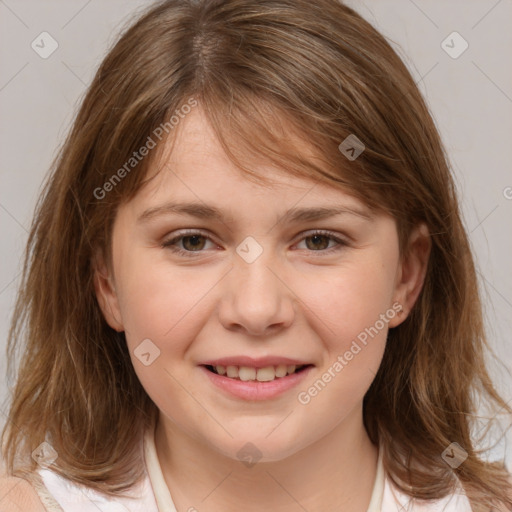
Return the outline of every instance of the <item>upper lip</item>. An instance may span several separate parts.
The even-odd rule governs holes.
[[[257,368],[261,368],[269,366],[288,365],[294,365],[298,366],[312,364],[308,362],[285,357],[274,356],[270,356],[255,358],[248,356],[241,355],[239,356],[226,357],[208,360],[201,363],[199,365],[222,366],[241,366]]]

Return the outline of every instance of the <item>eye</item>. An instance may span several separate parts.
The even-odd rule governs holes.
[[[162,248],[167,248],[178,255],[188,257],[194,257],[208,248],[207,243],[215,244],[208,235],[200,231],[194,230],[183,231],[176,236],[162,243]],[[348,243],[329,231],[321,230],[316,230],[305,236],[303,236],[298,245],[305,242],[307,252],[314,252],[320,255],[327,254],[337,251],[348,245]]]
[[[193,256],[193,253],[202,252],[207,242],[213,243],[208,236],[199,231],[191,231],[182,232],[177,236],[169,240],[162,243],[162,247],[168,248],[179,255],[188,256]],[[184,248],[178,247],[177,244],[181,243]]]
[[[348,244],[345,241],[338,237],[332,232],[321,230],[317,230],[302,238],[301,242],[304,241],[307,249],[311,252],[328,253],[339,250]],[[334,246],[330,246],[328,245],[334,241]]]

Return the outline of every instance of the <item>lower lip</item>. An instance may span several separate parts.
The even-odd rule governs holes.
[[[266,382],[252,381],[243,381],[219,375],[210,371],[204,366],[199,367],[205,372],[212,383],[219,388],[228,393],[236,397],[246,400],[264,400],[273,398],[280,395],[296,386],[306,378],[313,366],[309,366],[302,371]]]

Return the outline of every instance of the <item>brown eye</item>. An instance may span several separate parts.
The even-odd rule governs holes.
[[[313,250],[324,250],[328,248],[329,244],[330,237],[325,235],[320,234],[316,234],[305,238],[307,248]],[[308,243],[309,240],[312,243]]]
[[[305,250],[310,253],[318,253],[318,255],[327,255],[345,248],[349,244],[335,234],[335,233],[328,231],[316,231],[302,238],[297,248]],[[304,244],[304,246],[300,248],[300,244]]]
[[[181,234],[173,238],[162,243],[162,247],[171,250],[178,255],[187,256],[193,256],[198,255],[208,249],[208,243],[215,246],[210,237],[199,232],[180,233]]]
[[[183,246],[186,250],[194,251],[203,249],[205,244],[205,237],[201,235],[191,235],[189,236],[185,236],[181,238]]]

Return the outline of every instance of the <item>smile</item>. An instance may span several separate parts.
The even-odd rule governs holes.
[[[245,366],[236,366],[232,365],[228,366],[216,365],[218,366],[207,365],[205,366],[209,371],[228,378],[243,381],[248,381],[269,382],[301,371],[309,365],[287,365],[282,364],[275,366],[268,366],[261,368],[257,368]]]
[[[216,388],[230,397],[252,401],[266,400],[276,398],[300,384],[314,367],[312,364],[290,365],[279,364],[275,366],[269,365],[258,367],[250,366],[218,365],[203,364],[198,366],[210,383]]]

